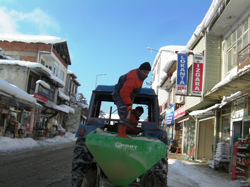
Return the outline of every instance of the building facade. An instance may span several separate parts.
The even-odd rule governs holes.
[[[181,153],[194,159],[203,160],[212,160],[220,157],[218,150],[218,145],[223,142],[229,145],[228,159],[229,161],[229,172],[232,168],[233,160],[233,149],[236,141],[240,138],[245,138],[249,133],[250,116],[249,107],[249,97],[250,93],[249,86],[249,75],[250,23],[250,2],[242,0],[213,1],[213,2],[202,22],[197,28],[187,44],[184,53],[188,55],[187,69],[188,73],[187,94],[175,94],[175,102],[184,104],[184,112],[176,108],[175,113],[176,116],[173,124],[175,133],[173,139],[178,140],[177,146],[181,148]],[[195,62],[195,54],[199,54],[203,56],[202,89],[200,96],[194,95],[192,91]],[[167,105],[171,103],[169,96],[165,97]],[[167,75],[170,70],[162,68],[158,71],[164,71]],[[171,90],[161,87],[171,95]],[[177,85],[175,80],[172,74],[173,85]],[[160,81],[153,83],[158,86]],[[182,115],[177,114],[182,113]]]
[[[9,105],[7,107],[8,118],[15,113],[12,111],[21,111],[21,113],[16,115],[16,121],[22,126],[26,136],[54,136],[61,133],[64,133],[67,128],[64,118],[71,113],[75,114],[75,109],[69,106],[70,98],[75,97],[72,99],[76,100],[77,92],[77,88],[81,84],[74,78],[71,80],[74,82],[70,93],[74,93],[73,96],[69,96],[68,87],[66,88],[65,83],[69,80],[68,71],[68,67],[71,63],[70,57],[66,40],[57,37],[47,36],[19,35],[0,34],[0,45],[2,49],[2,56],[9,57],[1,60],[0,61],[0,77],[7,82],[16,86],[28,94],[33,96],[36,100],[39,107],[33,107],[29,106],[11,109]],[[24,120],[31,122],[28,126],[22,125]],[[4,124],[3,127],[4,133],[8,124]],[[81,116],[79,115],[79,120]]]

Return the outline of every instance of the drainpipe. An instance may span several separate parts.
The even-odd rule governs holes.
[[[205,33],[205,44],[204,55],[203,64],[204,62],[203,71],[203,75],[202,88],[201,101],[204,101],[204,89],[205,85],[204,87],[205,83],[205,79],[206,75],[205,77],[206,73],[206,58],[207,44],[207,32],[205,31],[204,35]]]

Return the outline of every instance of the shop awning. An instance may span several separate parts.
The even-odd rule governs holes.
[[[51,103],[46,103],[45,106],[49,108],[51,108],[58,111],[63,112],[68,114],[69,112],[69,110],[58,105]]]
[[[242,91],[243,91],[249,88],[250,72],[250,65],[248,65],[238,71],[239,72],[234,71],[231,73],[224,79],[216,85],[214,87],[212,90],[204,95],[204,98],[206,99],[223,100],[221,99],[225,96],[229,96],[232,94],[230,93],[235,93],[241,90]]]
[[[58,96],[63,100],[69,101],[69,96],[65,95],[64,93],[59,90],[58,91]]]
[[[215,109],[221,106],[221,104],[216,104],[206,109],[202,110],[197,110],[193,111],[190,113],[188,114],[191,116],[195,116],[196,118],[201,117],[205,115],[207,116],[208,115],[212,115],[213,114],[211,110]]]
[[[75,114],[75,109],[74,109],[67,105],[61,104],[62,105],[58,105],[61,107],[69,110],[69,113],[71,113]]]
[[[9,100],[9,104],[13,106],[22,107],[20,108],[29,107],[33,107],[42,108],[42,106],[41,105],[37,103],[36,99],[18,87],[14,85],[10,84],[1,78],[0,79],[0,95],[1,95],[8,98]]]

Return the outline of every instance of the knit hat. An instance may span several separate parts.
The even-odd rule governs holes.
[[[143,62],[145,63],[141,64],[139,68],[140,70],[144,70],[151,71],[151,66],[149,62]]]

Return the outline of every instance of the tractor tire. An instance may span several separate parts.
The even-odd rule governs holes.
[[[164,157],[154,165],[152,169],[147,171],[145,175],[143,186],[144,187],[153,187],[151,186],[158,187],[167,187],[167,183],[168,165],[168,157],[166,156]]]
[[[72,174],[72,187],[81,187],[84,177],[85,179],[85,174],[89,173],[89,172],[93,171],[93,168],[92,163],[93,157],[89,150],[88,149],[85,144],[85,139],[81,138],[78,138],[75,145],[73,158],[72,165],[71,176]]]

